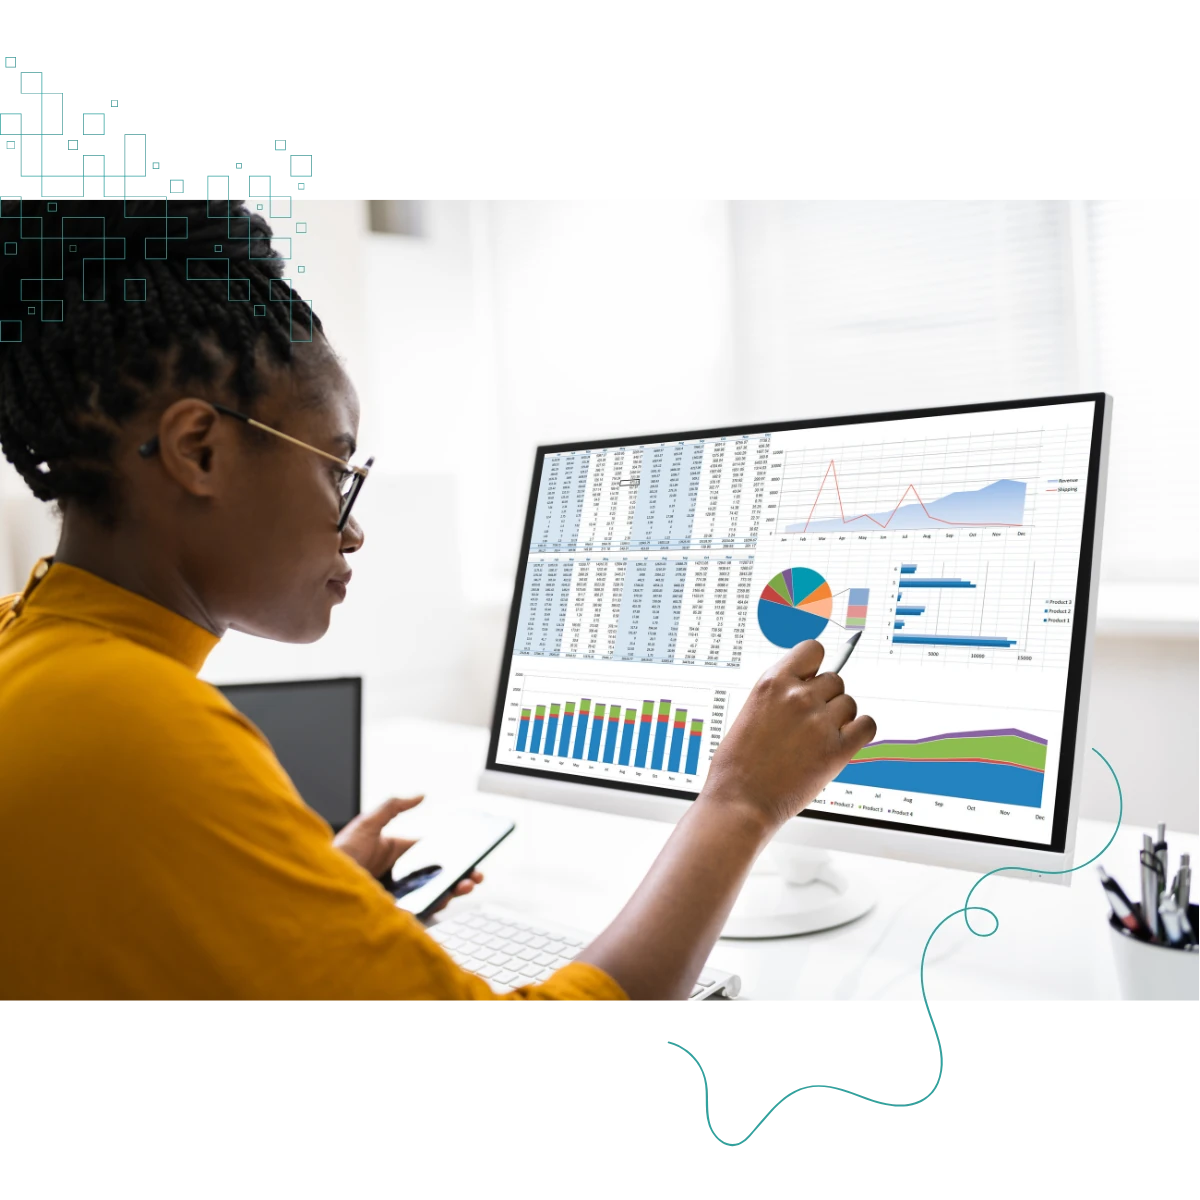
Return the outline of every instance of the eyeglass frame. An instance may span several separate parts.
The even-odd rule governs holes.
[[[373,465],[374,457],[369,457],[364,465],[356,466],[339,457],[256,420],[246,414],[215,402],[205,400],[207,404],[221,414],[233,417],[257,429],[273,435],[336,463],[342,468],[344,475],[355,475],[355,480],[348,492],[342,496],[337,529],[339,533],[343,531],[351,510]],[[138,447],[138,454],[145,458],[152,456],[159,449],[159,439],[157,434]]]

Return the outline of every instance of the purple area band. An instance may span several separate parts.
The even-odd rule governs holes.
[[[1015,728],[985,730],[944,733],[916,739],[902,739],[890,738],[868,743],[869,746],[884,745],[900,745],[917,744],[953,738],[1012,735],[1044,745],[1048,745],[1047,740]]]

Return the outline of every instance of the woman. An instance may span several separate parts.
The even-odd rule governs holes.
[[[350,511],[366,468],[353,468],[359,402],[315,315],[284,281],[266,222],[240,204],[123,202],[4,202],[0,214],[6,253],[0,260],[0,446],[38,498],[59,504],[63,528],[55,556],[36,565],[25,591],[0,603],[0,991],[2,996],[492,998],[487,982],[459,968],[376,881],[405,847],[381,832],[405,801],[393,801],[333,837],[323,820],[306,808],[262,736],[196,673],[228,628],[293,643],[318,640],[344,596],[364,534]],[[621,913],[571,964],[512,999],[687,997],[756,854],[875,733],[835,675],[819,675],[820,645],[800,644],[761,679],[713,761],[706,785]]]

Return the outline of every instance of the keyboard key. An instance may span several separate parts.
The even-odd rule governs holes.
[[[523,947],[518,953],[516,957],[521,960],[528,961],[536,959],[539,953],[538,951],[529,947]]]
[[[700,977],[697,982],[700,987],[705,988],[711,987],[715,982],[715,975],[706,971]]]
[[[517,977],[515,973],[510,971],[503,971],[495,977],[494,983],[504,986],[509,986],[515,981]]]
[[[700,994],[704,989],[701,985],[697,984],[692,990],[689,998],[694,998]]]
[[[469,958],[459,964],[466,970],[476,974],[485,964],[482,960],[475,958]]]
[[[565,947],[561,941],[552,941],[543,948],[546,953],[555,954],[561,954]]]
[[[478,972],[479,975],[488,980],[492,980],[500,971],[499,967],[491,965],[484,965]]]
[[[533,948],[538,949],[543,949],[547,944],[548,939],[541,936],[532,936],[527,944]]]
[[[534,961],[541,967],[548,967],[556,961],[555,956],[547,953],[539,953],[537,957]]]

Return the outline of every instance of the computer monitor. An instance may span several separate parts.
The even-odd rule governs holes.
[[[1090,394],[886,412],[547,446],[538,448],[482,789],[673,822],[704,786],[710,760],[760,674],[790,646],[812,637],[833,648],[858,629],[863,636],[843,673],[848,690],[877,722],[878,735],[776,839],[983,871],[1004,864],[1055,872],[1071,865],[1084,753],[1091,635],[1094,620],[1111,396]]]
[[[337,831],[360,813],[362,680],[357,677],[221,685],[219,691],[264,734],[304,801]]]

